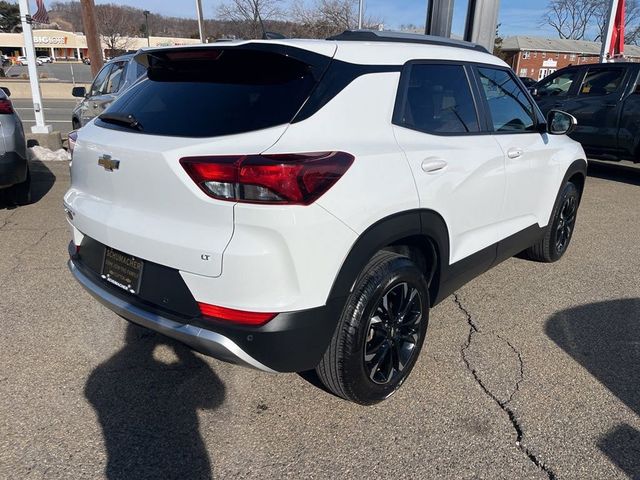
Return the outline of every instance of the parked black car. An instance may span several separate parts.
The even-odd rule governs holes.
[[[572,66],[560,70],[540,81],[530,89],[536,101],[545,115],[552,109],[558,109],[571,113],[578,121],[578,126],[570,136],[581,143],[589,157],[605,160],[630,160],[640,163],[640,63],[613,63]]]

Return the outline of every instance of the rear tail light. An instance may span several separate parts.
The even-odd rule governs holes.
[[[0,114],[10,114],[14,113],[14,109],[13,108],[12,103],[10,100],[5,98],[6,99],[0,99]]]
[[[199,157],[181,158],[180,163],[196,184],[208,195],[217,199],[238,202],[256,203],[309,205],[315,201],[337,182],[353,163],[355,157],[345,152],[320,152],[316,153]]]
[[[198,302],[198,305],[203,316],[221,320],[224,320],[238,324],[257,326],[263,325],[274,318],[278,313],[273,313],[251,312],[232,309]]]

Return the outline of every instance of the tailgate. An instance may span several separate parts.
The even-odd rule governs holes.
[[[213,199],[205,195],[184,171],[179,162],[181,157],[214,154],[236,154],[246,151],[262,151],[280,137],[286,125],[249,134],[205,139],[167,138],[106,129],[90,124],[80,130],[73,156],[71,187],[65,196],[65,203],[74,215],[73,225],[82,233],[104,244],[134,256],[184,271],[209,276],[220,276],[222,269],[222,254],[233,233],[233,203]],[[119,162],[112,172],[98,163],[105,159]]]

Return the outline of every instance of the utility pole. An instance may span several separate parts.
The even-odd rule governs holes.
[[[202,5],[201,0],[196,0],[196,7],[198,20],[199,34],[201,42],[202,43],[206,43],[206,38],[204,29],[204,25]]]
[[[149,24],[148,17],[151,12],[147,10],[144,10],[143,13],[145,17],[145,28],[148,46],[150,46],[150,39]]]
[[[20,17],[23,31],[28,68],[36,125],[31,127],[32,133],[50,133],[52,129],[51,125],[45,125],[42,102],[36,63],[36,58],[31,23],[32,22],[29,10],[28,0],[19,0]]]
[[[91,68],[92,74],[94,77],[103,66],[103,55],[100,38],[96,25],[94,0],[80,0],[84,30],[87,42],[89,56],[91,63]]]
[[[364,5],[364,0],[359,0],[359,5],[358,24],[358,29],[362,31],[363,25]]]

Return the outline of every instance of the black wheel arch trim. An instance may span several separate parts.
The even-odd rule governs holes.
[[[577,174],[581,174],[584,181],[587,176],[587,161],[584,159],[577,159],[569,166],[564,176],[559,189],[567,182],[573,177]]]
[[[346,257],[330,291],[329,300],[339,299],[344,300],[349,295],[367,263],[377,252],[403,239],[411,237],[420,237],[428,241],[436,256],[437,260],[430,275],[434,286],[438,284],[443,275],[443,258],[448,266],[449,252],[449,233],[444,219],[435,211],[423,209],[416,209],[393,214],[380,220],[371,226],[361,234]],[[429,291],[431,295],[438,292]]]
[[[586,181],[588,165],[587,161],[584,159],[580,159],[573,161],[566,171],[561,183],[558,187],[558,190],[554,204],[558,201],[558,199],[561,194],[563,186],[578,174],[582,177],[582,184],[577,186],[579,190],[580,194],[579,202],[581,200],[585,185]],[[552,218],[549,218],[547,225],[552,221]]]

